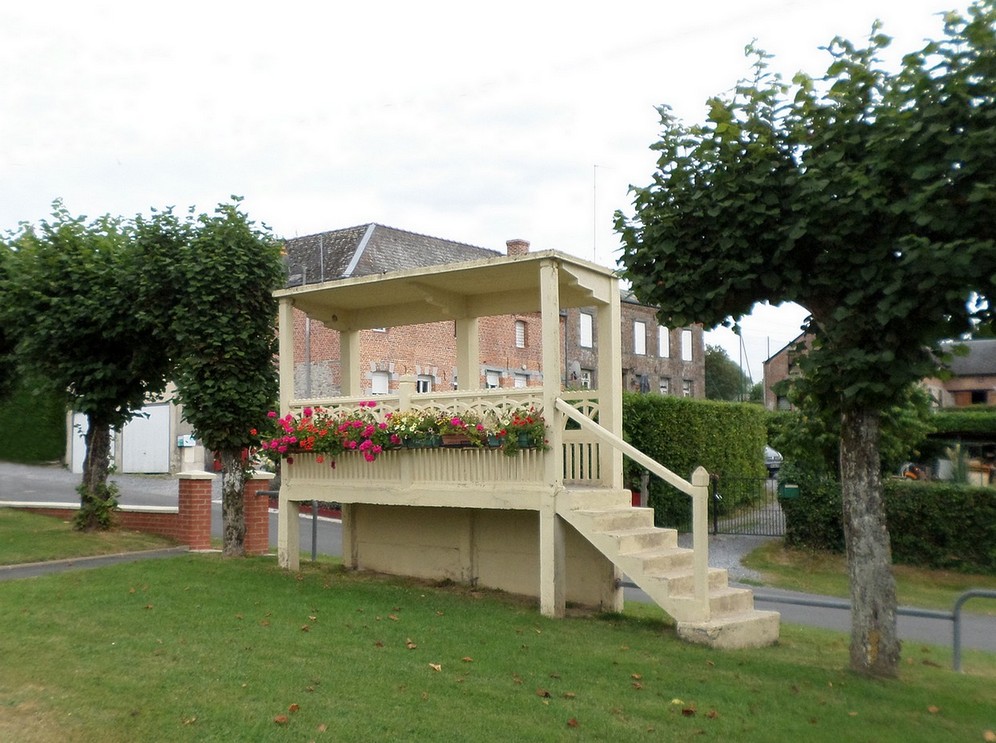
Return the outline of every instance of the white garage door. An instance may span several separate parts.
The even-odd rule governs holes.
[[[168,404],[146,406],[141,411],[141,416],[134,418],[124,425],[121,438],[122,456],[122,472],[127,473],[167,473],[169,469],[170,445],[170,413]]]

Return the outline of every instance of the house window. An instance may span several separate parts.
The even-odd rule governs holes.
[[[658,354],[660,358],[668,358],[670,355],[670,341],[669,328],[662,326],[658,326]]]
[[[371,374],[371,394],[380,395],[389,393],[389,372],[385,371],[376,371]]]
[[[582,389],[591,389],[592,385],[593,371],[589,369],[580,369],[579,384]]]
[[[592,315],[582,312],[580,314],[580,333],[579,344],[581,347],[590,348],[593,346],[593,320]]]
[[[693,357],[692,346],[692,331],[687,329],[682,331],[681,336],[681,355],[682,361],[692,361]]]
[[[971,390],[971,405],[985,405],[988,401],[988,390]]]
[[[526,348],[526,322],[520,320],[515,322],[515,344],[516,348]]]
[[[500,372],[488,370],[485,375],[486,381],[486,389],[497,389],[500,385]]]
[[[660,394],[665,395],[670,395],[670,379],[666,377],[661,377],[659,381],[659,388]]]
[[[528,375],[519,373],[514,374],[514,388],[526,388],[528,385]]]
[[[646,323],[642,321],[634,321],[633,326],[633,352],[637,355],[646,355]]]
[[[682,385],[682,393],[683,397],[693,397],[693,382],[690,380],[683,380]]]
[[[374,332],[386,333],[388,328],[384,327],[379,327],[370,329]]]
[[[433,385],[433,377],[426,375],[419,375],[416,380],[416,393],[427,393],[432,391]]]

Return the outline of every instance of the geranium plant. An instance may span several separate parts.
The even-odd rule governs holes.
[[[401,437],[391,431],[389,423],[392,414],[387,414],[384,420],[378,420],[374,410],[378,404],[374,401],[359,402],[360,412],[339,411],[333,412],[320,407],[305,407],[299,415],[289,414],[283,417],[272,411],[268,414],[273,426],[271,430],[260,434],[260,447],[266,454],[286,457],[291,461],[291,454],[302,452],[315,453],[319,462],[324,460],[325,455],[335,456],[346,451],[359,451],[367,461],[374,461],[383,450],[401,444]]]
[[[487,431],[480,418],[472,413],[464,413],[459,415],[451,414],[442,414],[436,421],[436,427],[441,435],[457,435],[467,437],[472,445],[480,446],[487,437]]]
[[[502,426],[498,433],[504,453],[511,456],[524,448],[534,448],[547,449],[546,428],[544,417],[536,412],[534,407],[527,409],[518,409],[511,412],[502,422]]]

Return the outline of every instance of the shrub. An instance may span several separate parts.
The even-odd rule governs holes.
[[[891,540],[893,563],[970,572],[996,573],[996,489],[938,482],[914,482],[890,478],[884,484],[886,515]],[[799,498],[780,499],[786,521],[785,544],[790,546],[837,551],[844,550],[840,485],[830,476],[811,476],[787,464],[781,481],[799,484]]]
[[[755,405],[698,400],[668,396],[623,393],[623,434],[627,441],[672,471],[687,479],[697,467],[702,466],[717,477],[764,477],[763,450],[766,432],[764,410]],[[691,516],[690,499],[653,476],[650,482],[650,500],[658,524],[687,529]],[[626,481],[631,488],[638,485],[643,468],[626,459]],[[724,501],[724,507],[733,508],[739,504]]]
[[[10,397],[0,403],[0,458],[8,461],[32,463],[62,460],[65,454],[67,413],[63,396],[49,390],[46,386],[37,384],[28,379],[21,379],[12,391]]]

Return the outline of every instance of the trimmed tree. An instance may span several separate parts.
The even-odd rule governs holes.
[[[884,678],[897,675],[900,647],[896,632],[896,599],[883,503],[879,450],[881,411],[900,400],[910,383],[936,372],[942,339],[956,337],[994,319],[988,298],[996,287],[996,248],[992,216],[996,199],[996,14],[990,1],[972,6],[967,17],[947,14],[942,38],[905,57],[897,73],[883,71],[877,56],[890,43],[876,25],[863,48],[837,37],[827,47],[833,61],[818,80],[800,73],[789,86],[767,71],[765,54],[752,50],[755,74],[730,96],[711,99],[706,124],[685,128],[662,106],[658,168],[649,187],[633,189],[635,217],[615,216],[623,244],[623,270],[641,301],[660,306],[662,325],[734,323],[760,301],[796,301],[811,312],[807,330],[815,335],[812,349],[802,360],[809,394],[840,420],[840,467],[852,606],[851,668]]]
[[[108,215],[88,223],[84,217],[72,217],[58,201],[51,221],[43,221],[36,227],[26,226],[13,238],[2,307],[3,326],[16,343],[17,358],[36,378],[46,380],[65,400],[67,406],[86,416],[85,454],[81,487],[81,508],[75,521],[78,529],[107,528],[115,501],[115,488],[108,484],[111,433],[134,416],[150,396],[164,391],[168,362],[165,323],[159,314],[150,310],[148,266],[134,242],[129,226]]]
[[[249,466],[246,450],[257,442],[249,431],[263,428],[277,397],[276,340],[275,327],[277,304],[271,293],[281,285],[283,274],[280,246],[265,227],[259,228],[238,208],[239,198],[232,203],[219,205],[213,214],[180,221],[170,213],[159,214],[141,228],[145,238],[162,246],[173,246],[175,259],[165,265],[178,295],[172,320],[176,361],[175,381],[185,415],[206,450],[217,452],[221,462],[225,556],[244,555],[245,523],[242,492]]]

